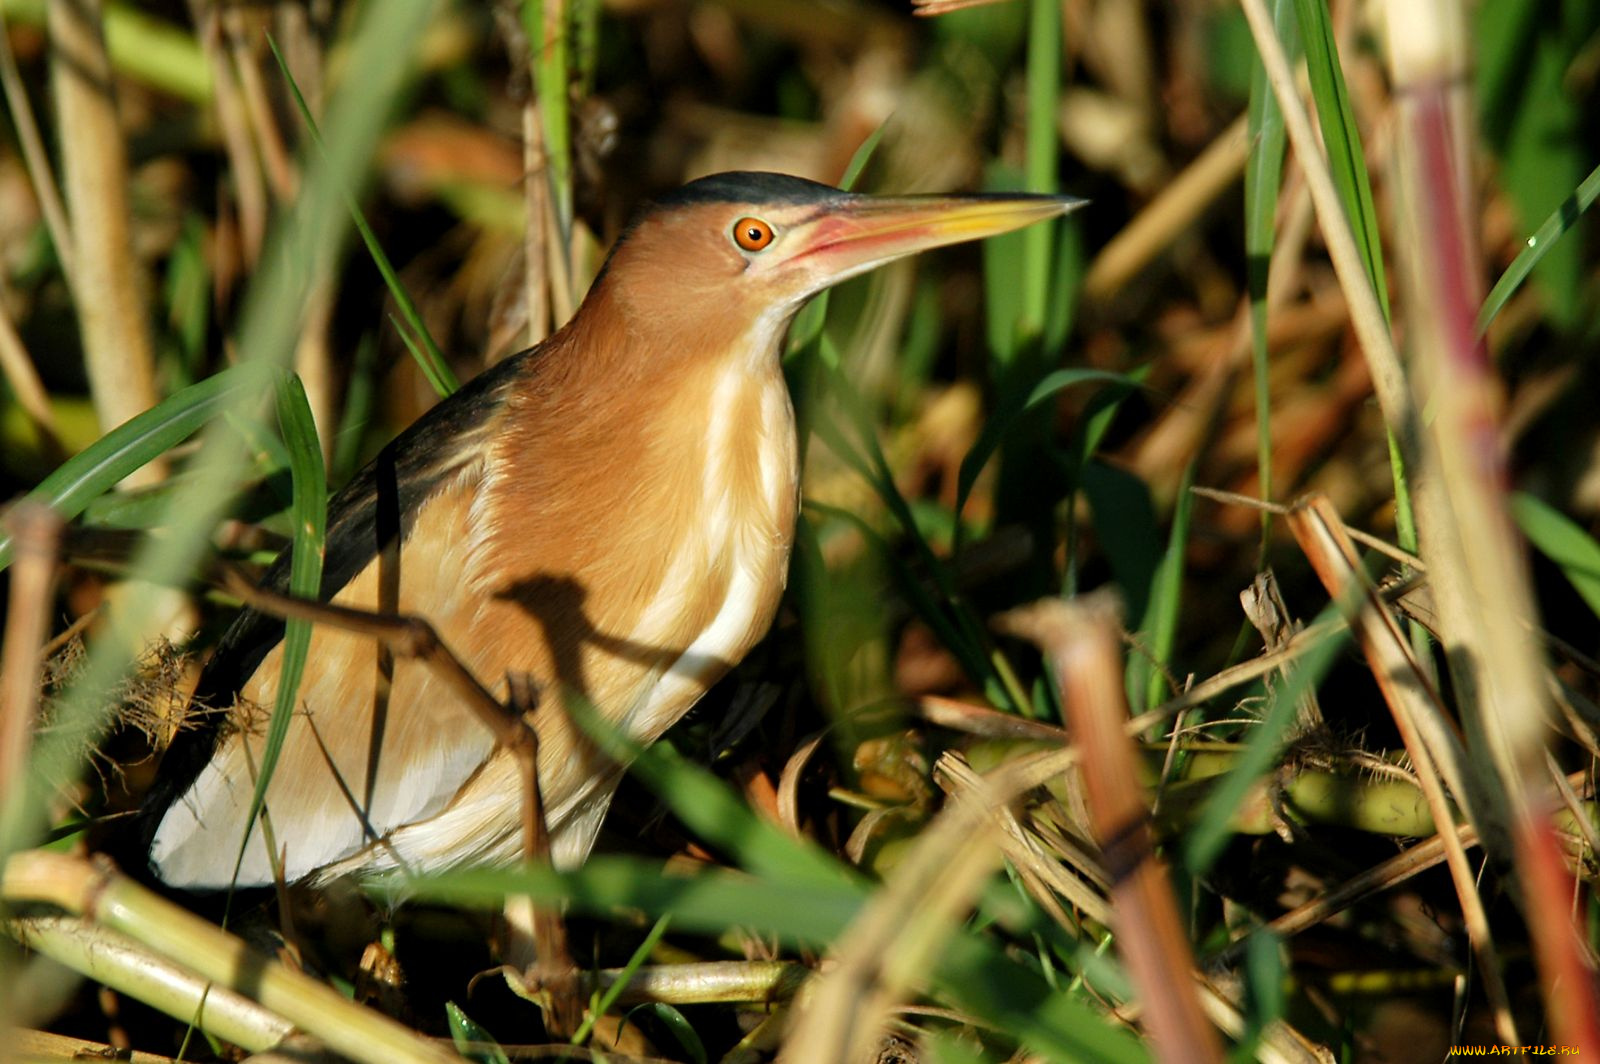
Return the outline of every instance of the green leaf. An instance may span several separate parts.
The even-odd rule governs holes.
[[[1556,564],[1593,612],[1600,617],[1600,544],[1581,526],[1537,497],[1521,492],[1511,494],[1509,502],[1512,515],[1523,533],[1534,547]]]
[[[1194,879],[1203,878],[1232,836],[1231,818],[1257,781],[1275,765],[1286,737],[1296,717],[1296,705],[1307,691],[1314,690],[1349,640],[1349,628],[1330,628],[1330,633],[1305,652],[1298,661],[1290,681],[1276,686],[1264,719],[1250,731],[1245,748],[1230,771],[1208,796],[1196,822],[1185,834],[1183,845],[1184,867]],[[1338,604],[1329,606],[1312,626],[1336,619]]]
[[[291,511],[293,525],[289,592],[298,598],[315,599],[319,594],[325,546],[327,511],[327,488],[319,438],[303,385],[295,374],[287,374],[279,379],[276,391],[277,416],[288,458],[293,488]],[[312,623],[299,618],[286,621],[277,694],[262,753],[259,769],[235,863],[234,878],[238,873],[288,732],[303,675],[312,633]]]
[[[680,1010],[664,1002],[646,1002],[629,1011],[629,1017],[642,1012],[652,1016],[669,1031],[692,1064],[706,1064],[708,1057],[703,1043],[693,1026]]]
[[[1477,5],[1473,34],[1479,53],[1476,86],[1482,112],[1484,138],[1499,157],[1498,185],[1508,194],[1525,228],[1552,212],[1563,213],[1566,200],[1597,161],[1593,137],[1586,134],[1592,105],[1579,85],[1585,80],[1575,76],[1600,24],[1600,6],[1589,0],[1498,0]],[[1550,319],[1562,330],[1576,326],[1586,307],[1581,295],[1585,265],[1582,240],[1564,240],[1549,244],[1538,256],[1534,272]]]
[[[587,1015],[579,1029],[570,1040],[573,1045],[582,1045],[588,1040],[599,1017],[606,1015],[620,997],[633,977],[664,934],[670,919],[666,914],[659,918],[641,943],[634,951],[619,976],[607,989]]]
[[[1562,237],[1576,226],[1579,219],[1600,196],[1600,166],[1597,166],[1571,195],[1567,197],[1527,240],[1524,248],[1507,268],[1486,298],[1477,318],[1476,326],[1480,335],[1484,333],[1506,303]]]
[[[1325,0],[1295,0],[1299,26],[1302,31],[1310,84],[1333,177],[1367,271],[1385,315],[1390,316],[1379,227],[1359,132],[1343,76],[1337,45]]]
[[[1253,377],[1256,408],[1259,494],[1265,499],[1272,499],[1269,369],[1267,341],[1267,300],[1271,259],[1275,241],[1275,222],[1285,154],[1286,134],[1281,108],[1268,83],[1260,57],[1252,52],[1248,133],[1250,147],[1244,178],[1246,268],[1250,305]],[[1273,0],[1272,12],[1277,34],[1291,58],[1298,49],[1298,38],[1290,0]],[[1261,515],[1263,544],[1269,532],[1271,516],[1265,509]]]
[[[1127,611],[1125,623],[1131,631],[1140,629],[1149,606],[1154,575],[1162,554],[1155,509],[1146,484],[1131,473],[1101,462],[1090,462],[1084,467],[1081,479],[1089,504],[1097,542],[1108,558],[1114,578],[1121,591]],[[1130,695],[1130,706],[1143,704]]]
[[[1197,455],[1187,467],[1181,479],[1168,543],[1154,575],[1149,602],[1140,631],[1141,639],[1149,654],[1143,693],[1145,709],[1155,708],[1169,695],[1164,680],[1173,653],[1182,598],[1182,588],[1194,496],[1190,489],[1198,462]],[[1139,706],[1139,702],[1131,698],[1130,706]],[[1139,659],[1130,656],[1130,666]]]
[[[510,1064],[509,1057],[494,1037],[484,1028],[473,1020],[453,1001],[446,1001],[445,1009],[452,1040],[458,1053],[469,1059],[487,1064]]]
[[[174,395],[108,433],[52,472],[26,497],[50,505],[67,520],[79,516],[95,498],[109,491],[125,478],[191,436],[215,416],[231,408],[244,395],[259,391],[271,378],[273,372],[257,365],[245,364],[227,369]],[[9,565],[12,553],[10,533],[0,529],[0,571]]]
[[[964,509],[977,478],[996,450],[1021,417],[1067,389],[1083,383],[1097,383],[1136,386],[1138,381],[1126,374],[1083,368],[1070,368],[1055,371],[1040,380],[1026,396],[1005,404],[986,421],[978,439],[963,460],[959,470],[955,509],[958,516]]]

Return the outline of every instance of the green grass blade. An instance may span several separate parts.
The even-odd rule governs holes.
[[[1306,651],[1298,662],[1290,681],[1277,686],[1264,719],[1250,733],[1246,746],[1234,766],[1210,794],[1193,826],[1184,835],[1182,847],[1184,867],[1192,878],[1199,879],[1206,874],[1233,834],[1229,823],[1255,783],[1272,768],[1282,750],[1283,742],[1295,720],[1297,702],[1320,682],[1348,641],[1349,628],[1336,628]],[[1336,604],[1327,609],[1313,624],[1331,620],[1339,616]]]
[[[1312,92],[1331,169],[1364,262],[1386,318],[1390,313],[1378,222],[1362,145],[1341,67],[1338,50],[1325,0],[1294,0],[1304,46]]]
[[[573,215],[569,105],[569,33],[571,26],[571,3],[561,3],[558,8],[566,17],[549,37],[552,46],[548,47],[545,22],[549,15],[547,0],[524,0],[522,7],[523,21],[530,49],[530,64],[543,123],[544,147],[550,189],[555,206],[562,261],[567,261]],[[529,219],[530,224],[537,224],[537,219]]]
[[[1560,238],[1575,227],[1579,219],[1600,196],[1600,166],[1596,166],[1578,187],[1539,227],[1527,240],[1524,248],[1507,268],[1486,298],[1477,319],[1477,331],[1483,334],[1504,306]]]
[[[425,324],[419,311],[367,221],[354,195],[345,188],[344,197],[353,222],[410,332],[399,330],[406,345],[431,385],[442,398],[459,389],[459,382]],[[319,128],[275,40],[269,34],[267,40],[311,138],[320,151],[325,149]]]
[[[583,1045],[588,1039],[598,1018],[607,1014],[621,996],[629,983],[664,934],[670,921],[669,916],[663,915],[658,919],[633,953],[617,978],[600,997],[598,1003],[591,1009],[578,1030],[572,1035],[570,1042],[574,1045]]]
[[[276,391],[276,411],[292,475],[293,497],[291,508],[293,531],[289,592],[297,597],[315,599],[320,591],[327,520],[327,486],[318,434],[303,386],[296,374],[286,374],[279,380]],[[261,810],[291,721],[308,654],[312,631],[311,622],[299,618],[286,621],[277,694],[267,731],[249,811],[236,858],[234,878],[242,864],[251,834]]]
[[[467,1059],[488,1064],[510,1064],[510,1059],[493,1035],[471,1018],[454,1001],[447,1001],[445,1006],[447,1021],[453,1043],[458,1053]]]
[[[1386,320],[1391,316],[1379,227],[1361,141],[1342,71],[1337,47],[1325,0],[1295,0],[1312,92],[1331,171],[1364,264]],[[1388,446],[1395,491],[1397,540],[1405,550],[1417,550],[1417,536],[1407,474],[1399,447],[1391,433]]]
[[[198,431],[205,424],[243,398],[258,394],[271,375],[261,367],[248,364],[232,367],[179,392],[106,434],[46,477],[27,497],[31,500],[49,505],[68,520],[78,516],[97,498],[114,488],[120,481]],[[0,528],[0,571],[9,565],[12,555],[11,534]]]
[[[1052,194],[1058,189],[1057,168],[1060,155],[1058,121],[1062,60],[1062,6],[1058,0],[1031,0],[1027,54],[1026,177],[1029,191]],[[1023,271],[1025,287],[1017,335],[1035,341],[1044,330],[1052,284],[1052,244],[1058,226],[1054,221],[1033,225],[1023,232]]]
[[[1256,411],[1259,496],[1272,499],[1269,368],[1267,342],[1267,301],[1270,266],[1275,239],[1275,223],[1285,155],[1286,133],[1281,108],[1269,85],[1259,56],[1253,56],[1248,121],[1249,152],[1244,176],[1246,268],[1252,339],[1252,362]],[[1277,33],[1292,57],[1298,40],[1290,0],[1273,0],[1272,11]],[[1271,514],[1264,509],[1261,514],[1263,551],[1270,532]]]
[[[1024,397],[1004,404],[986,421],[978,439],[963,460],[959,469],[955,508],[958,518],[964,509],[977,478],[996,450],[1021,417],[1069,388],[1086,383],[1097,383],[1136,386],[1137,382],[1126,374],[1083,368],[1070,368],[1055,371],[1046,376]]]
[[[1535,496],[1520,492],[1511,494],[1509,503],[1512,515],[1523,533],[1534,547],[1558,566],[1563,574],[1596,615],[1600,617],[1600,544],[1582,527],[1562,513]]]
[[[939,558],[921,532],[910,505],[895,483],[893,472],[881,448],[865,402],[848,379],[836,369],[825,369],[830,392],[837,400],[840,411],[852,420],[862,451],[858,454],[835,425],[818,424],[815,428],[819,437],[858,471],[862,473],[901,528],[923,568],[932,577],[955,625],[962,630],[963,640],[980,649],[989,645],[982,627],[965,604],[947,564]],[[997,650],[983,655],[989,666],[983,679],[986,691],[1002,708],[1021,713],[1028,712],[1032,704],[1004,657]]]
[[[810,301],[795,318],[790,328],[785,359],[797,358],[803,362],[820,354],[817,348],[827,316],[831,289],[826,289]],[[882,123],[865,139],[852,155],[839,184],[841,190],[852,191],[880,145],[888,123]]]
[[[1152,709],[1170,696],[1164,680],[1175,646],[1194,496],[1190,490],[1198,463],[1197,457],[1186,469],[1180,483],[1168,544],[1155,573],[1149,605],[1144,612],[1141,641],[1148,651],[1149,659],[1144,668],[1143,708]],[[1130,656],[1130,663],[1138,663],[1140,658]],[[1140,701],[1130,701],[1130,705],[1140,705]]]

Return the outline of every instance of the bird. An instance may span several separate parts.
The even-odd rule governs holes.
[[[527,718],[539,737],[537,769],[554,865],[570,869],[585,861],[624,769],[599,751],[571,717],[578,698],[639,745],[655,741],[763,637],[779,607],[799,515],[799,472],[795,417],[779,359],[789,325],[809,297],[839,282],[918,251],[999,234],[1064,215],[1084,201],[1039,193],[874,197],[775,172],[729,172],[696,179],[646,205],[622,231],[576,313],[548,339],[485,370],[398,435],[329,502],[321,599],[342,606],[420,616],[489,688],[524,677],[538,696]],[[520,860],[522,791],[517,762],[421,662],[399,659],[384,667],[370,637],[316,625],[294,712],[265,799],[285,881],[309,883]],[[147,809],[147,862],[163,882],[194,891],[271,884],[276,877],[259,822],[247,824],[264,735],[238,718],[276,701],[284,623],[249,608],[232,622],[203,670],[193,700],[235,723],[183,731],[167,752]],[[281,557],[263,576],[264,588],[286,591],[289,560]]]

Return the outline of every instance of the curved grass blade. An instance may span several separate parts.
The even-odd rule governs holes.
[[[1579,218],[1600,196],[1600,166],[1597,166],[1569,197],[1551,214],[1527,240],[1526,246],[1507,268],[1485,299],[1476,322],[1478,334],[1483,334],[1504,306],[1560,238],[1575,226]]]
[[[467,1059],[487,1064],[510,1064],[510,1059],[493,1035],[471,1018],[453,1001],[447,1001],[445,1005],[447,1019],[452,1041],[457,1052]]]
[[[1332,172],[1363,259],[1386,318],[1390,315],[1378,222],[1360,136],[1342,71],[1336,40],[1325,0],[1294,0],[1306,56],[1311,90]]]
[[[411,57],[435,6],[432,0],[387,0],[380,11],[364,5],[346,36],[344,75],[328,102],[328,151],[312,161],[299,197],[274,228],[260,266],[244,298],[237,348],[241,364],[276,367],[289,362],[315,264],[333,259],[344,228],[338,209],[338,190],[353,184],[371,157],[382,124],[413,67]],[[0,831],[0,853],[33,839],[44,826],[51,790],[80,772],[86,750],[113,711],[115,687],[145,643],[159,611],[155,588],[185,580],[205,553],[215,525],[230,504],[246,461],[239,448],[222,443],[202,447],[192,464],[192,489],[173,497],[165,535],[146,539],[133,565],[138,575],[121,609],[110,620],[58,704],[54,728],[40,735],[27,777],[0,798],[9,819]],[[232,396],[236,407],[254,398],[257,393]],[[206,432],[221,439],[214,424]]]
[[[1040,380],[1025,397],[996,412],[986,422],[981,434],[961,463],[954,511],[959,519],[978,476],[1010,431],[1022,417],[1049,399],[1071,387],[1088,382],[1137,386],[1137,379],[1126,374],[1082,368],[1056,370]]]
[[[276,390],[276,411],[291,471],[293,535],[289,593],[300,598],[316,598],[320,587],[326,534],[327,486],[319,438],[303,385],[296,374],[286,374],[279,379]],[[240,840],[234,873],[236,879],[285,740],[307,659],[312,631],[311,621],[292,618],[286,622],[277,695],[267,732],[245,829]]]
[[[570,1039],[572,1045],[582,1045],[588,1040],[599,1017],[606,1015],[620,997],[639,969],[664,934],[670,921],[670,916],[664,915],[657,920],[638,947],[634,950],[619,976],[605,991],[588,1012],[581,1026]]]
[[[1509,502],[1512,515],[1523,533],[1534,547],[1558,566],[1566,578],[1594,613],[1600,617],[1600,545],[1583,527],[1535,496],[1519,492],[1511,495]]]
[[[422,319],[414,303],[366,220],[354,195],[346,188],[342,192],[352,220],[410,332],[410,337],[403,328],[399,333],[427,379],[441,397],[447,397],[459,388],[459,382]],[[319,128],[273,37],[269,33],[267,40],[313,142],[321,152],[325,149]]]
[[[189,437],[217,415],[233,407],[241,395],[260,390],[272,373],[260,365],[244,364],[223,371],[210,378],[182,390],[147,411],[118,426],[52,472],[27,497],[51,506],[67,520],[78,516],[94,501],[135,471]],[[10,532],[0,531],[0,571],[9,565],[12,553]]]

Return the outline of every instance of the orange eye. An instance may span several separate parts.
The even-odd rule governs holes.
[[[745,217],[738,220],[733,227],[733,237],[737,245],[744,250],[753,252],[762,250],[770,244],[774,238],[773,230],[766,222],[754,217]]]

